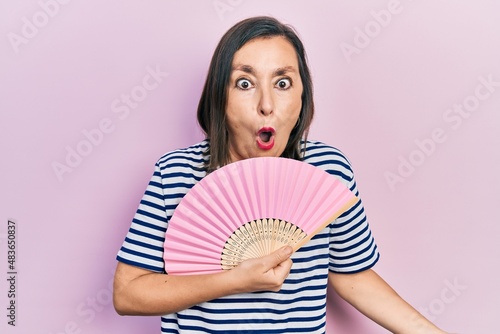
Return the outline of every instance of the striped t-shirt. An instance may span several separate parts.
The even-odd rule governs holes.
[[[161,333],[167,333],[325,333],[326,325],[326,311],[327,283],[329,271],[341,273],[355,273],[372,267],[378,260],[379,254],[367,221],[361,200],[343,214],[292,255],[293,265],[290,273],[279,292],[264,292],[235,294],[199,304],[183,311],[161,316]],[[139,206],[125,240],[117,256],[118,261],[160,273],[164,273],[163,250],[165,235],[170,217],[183,196],[199,181],[205,176],[203,152],[208,148],[208,142],[204,141],[185,149],[181,149],[170,152],[161,157],[156,164],[154,173]],[[308,141],[304,161],[326,171],[339,179],[359,197],[350,163],[339,150],[320,142]]]

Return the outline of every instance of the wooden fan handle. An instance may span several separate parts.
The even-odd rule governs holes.
[[[354,205],[358,200],[358,197],[354,197],[348,201],[336,212],[323,223],[317,227],[314,231],[298,242],[293,246],[293,251],[295,252],[309,241],[317,234],[321,231],[329,224],[336,219],[343,213],[348,209]]]

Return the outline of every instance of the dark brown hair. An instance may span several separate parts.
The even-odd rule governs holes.
[[[297,124],[292,131],[285,149],[281,156],[294,159],[301,160],[300,145],[301,138],[306,139],[313,118],[314,110],[312,81],[307,63],[307,59],[303,44],[291,26],[283,24],[274,18],[265,16],[258,16],[241,21],[228,30],[221,39],[214,52],[209,68],[207,77],[197,110],[197,119],[209,142],[209,147],[205,154],[211,156],[206,164],[208,173],[229,163],[229,143],[225,112],[227,101],[227,89],[230,79],[234,54],[246,43],[256,38],[284,37],[294,47],[298,59],[299,71],[303,86],[302,99],[302,106]]]

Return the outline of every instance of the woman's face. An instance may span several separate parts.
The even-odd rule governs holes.
[[[226,113],[229,135],[229,147],[231,162],[253,157],[270,156],[280,156],[286,147],[291,132],[298,120],[302,104],[301,97],[303,88],[300,76],[297,57],[293,46],[283,37],[256,38],[248,42],[236,52],[233,58],[232,69],[228,90],[228,99],[226,109]]]

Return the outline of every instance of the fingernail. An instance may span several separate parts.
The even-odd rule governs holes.
[[[292,254],[293,250],[291,246],[286,246],[284,250],[284,253],[288,256]]]

